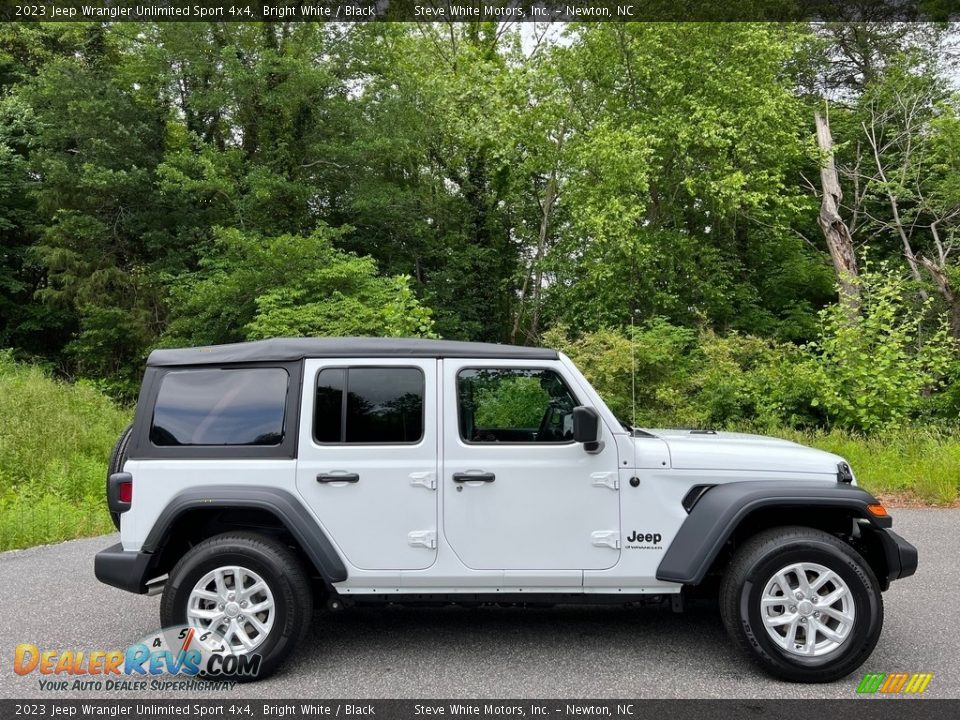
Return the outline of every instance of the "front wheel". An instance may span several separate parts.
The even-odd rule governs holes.
[[[161,603],[161,621],[164,627],[187,625],[202,633],[215,633],[232,655],[260,655],[257,675],[235,679],[250,680],[267,676],[291,653],[298,639],[304,635],[312,612],[312,594],[308,578],[301,563],[292,550],[275,539],[252,533],[231,533],[213,537],[201,542],[184,555],[171,572],[165,587]]]
[[[727,630],[734,641],[768,672],[783,679],[796,682],[829,682],[846,676],[862,665],[872,652],[879,638],[883,621],[883,601],[875,575],[862,556],[848,544],[822,531],[804,527],[785,527],[764,531],[748,540],[735,555],[724,577],[720,593],[721,614]]]

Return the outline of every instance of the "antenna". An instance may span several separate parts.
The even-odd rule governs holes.
[[[638,457],[637,441],[635,435],[636,421],[636,369],[635,346],[635,317],[636,311],[632,308],[631,313],[630,349],[631,357],[631,391],[632,409],[630,441],[632,446],[633,454],[633,472],[637,473]]]
[[[631,428],[636,428],[636,366],[635,349],[634,345],[635,341],[635,324],[634,320],[635,312],[631,311],[630,340],[631,368],[631,393],[632,405]]]

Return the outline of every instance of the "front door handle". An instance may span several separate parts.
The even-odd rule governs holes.
[[[481,482],[490,483],[495,481],[495,474],[490,472],[458,472],[453,474],[452,478],[454,482],[458,483],[473,482]]]
[[[352,483],[357,483],[359,480],[359,475],[355,473],[332,473],[330,474],[318,474],[316,478],[318,483],[335,483],[339,482]]]

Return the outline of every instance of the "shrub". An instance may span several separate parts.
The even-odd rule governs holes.
[[[104,480],[109,453],[120,432],[130,419],[129,410],[118,407],[88,383],[70,385],[53,381],[38,367],[14,363],[9,352],[0,352],[0,549],[53,541],[112,530],[104,499]]]
[[[907,301],[907,282],[883,265],[876,271],[867,270],[856,281],[860,288],[860,313],[852,319],[845,308],[836,303],[821,311],[822,327],[819,340],[807,348],[815,358],[821,400],[831,421],[839,426],[871,432],[901,424],[905,419],[918,413],[924,403],[924,395],[937,389],[953,358],[954,344],[942,319],[935,322],[932,330],[927,330],[925,323],[929,302],[916,307]]]

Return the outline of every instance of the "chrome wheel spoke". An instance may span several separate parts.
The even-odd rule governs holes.
[[[211,621],[219,617],[223,613],[216,609],[211,609],[189,608],[188,611],[188,616],[194,617],[200,619]]]
[[[252,649],[255,645],[255,644],[249,636],[244,627],[235,621],[232,622],[234,630],[234,634],[244,647],[248,650]]]
[[[778,584],[783,595],[786,596],[792,592],[791,586],[787,577],[786,574],[787,569],[783,570],[776,577],[776,583]]]
[[[848,592],[846,586],[842,585],[832,592],[820,600],[820,604],[825,607],[829,607],[835,604],[839,600],[846,596]]]
[[[795,622],[799,617],[795,614],[786,614],[771,616],[764,616],[764,623],[769,627],[778,627],[786,624]]]
[[[242,590],[239,594],[240,599],[249,599],[253,595],[261,591],[267,587],[263,581],[257,581],[248,588]]]
[[[784,642],[785,647],[789,649],[793,647],[795,642],[800,619],[796,618],[790,622]]]
[[[827,572],[822,574],[813,581],[810,585],[812,591],[817,591],[825,584],[829,581],[832,580],[835,575],[831,570]]]
[[[259,634],[264,635],[268,632],[268,628],[262,623],[256,617],[251,615],[246,617],[247,622],[251,625],[257,630]]]
[[[802,564],[795,567],[794,572],[798,581],[798,587],[797,589],[804,597],[809,598],[812,594],[811,586],[807,576],[807,568]]]
[[[844,636],[830,628],[824,624],[814,620],[813,625],[819,633],[828,639],[838,644],[842,642],[844,638]]]
[[[831,607],[821,607],[820,612],[825,615],[827,615],[843,623],[848,625],[853,622],[853,616],[849,615]]]

